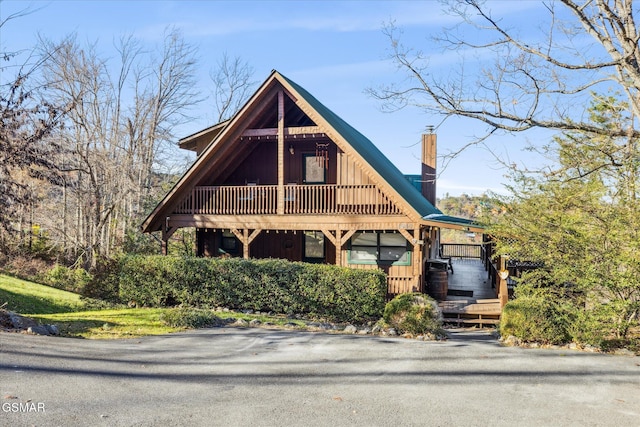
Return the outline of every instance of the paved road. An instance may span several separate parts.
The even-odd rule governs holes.
[[[640,426],[640,357],[611,356],[573,351],[505,348],[484,334],[459,334],[447,342],[426,342],[404,339],[257,329],[220,328],[132,340],[96,341],[0,333],[0,391],[2,395],[1,426],[236,426],[517,426]]]

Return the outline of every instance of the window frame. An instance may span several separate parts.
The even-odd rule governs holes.
[[[303,184],[315,185],[326,184],[327,180],[327,171],[325,167],[319,165],[318,167],[322,169],[322,175],[323,173],[322,181],[313,181],[307,180],[307,159],[314,159],[317,163],[318,155],[306,153],[302,155],[303,163]]]
[[[362,231],[355,234],[349,239],[348,252],[348,264],[365,265],[383,265],[404,266],[408,266],[412,265],[412,256],[413,248],[411,244],[402,236],[405,241],[405,246],[393,245],[381,245],[381,236],[389,234],[393,234],[393,232],[371,231]],[[375,248],[375,259],[355,259],[352,257],[354,248]],[[403,248],[404,252],[403,256],[399,260],[383,259],[383,248],[394,248],[396,249]],[[361,235],[366,235],[370,233],[376,235],[376,245],[354,244],[354,240]]]

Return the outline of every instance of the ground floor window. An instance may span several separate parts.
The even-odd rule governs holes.
[[[230,254],[234,254],[238,253],[239,247],[239,242],[234,233],[227,231],[222,231],[221,235],[221,239],[220,248],[225,252]]]
[[[374,264],[411,265],[411,247],[403,235],[393,232],[375,232],[358,232],[354,234],[350,240],[349,252],[348,255],[349,263],[356,264]]]
[[[325,258],[325,247],[324,243],[325,239],[323,233],[318,231],[304,231],[304,260],[307,262],[324,262]]]

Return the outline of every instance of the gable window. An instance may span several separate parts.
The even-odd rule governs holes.
[[[324,158],[311,154],[307,154],[303,156],[303,164],[304,184],[322,184],[326,183],[326,171],[324,163]]]
[[[325,258],[324,235],[322,232],[316,231],[305,231],[304,234],[304,261],[309,262],[314,262],[319,263],[324,262]]]
[[[359,232],[354,234],[350,240],[350,247],[348,257],[350,264],[374,264],[411,265],[411,247],[405,238],[400,234],[391,232],[387,233],[381,232]]]

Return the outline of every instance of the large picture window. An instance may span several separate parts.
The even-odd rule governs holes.
[[[407,241],[401,234],[390,232],[386,233],[380,232],[358,232],[353,235],[350,241],[349,259],[349,263],[356,264],[376,264],[411,265],[411,251]]]

